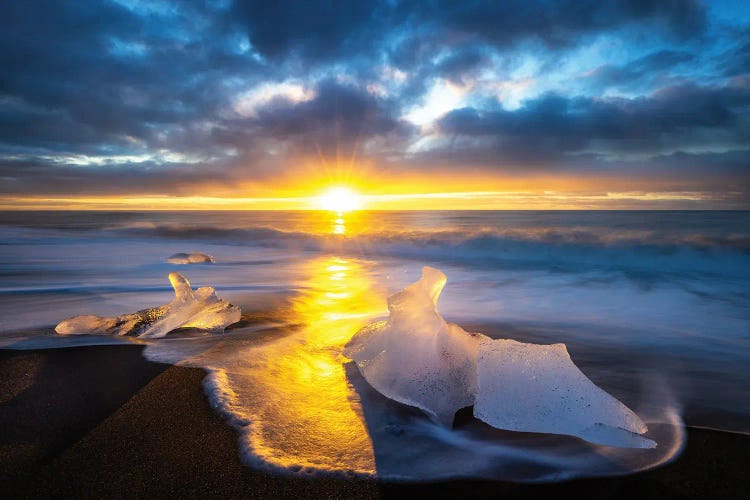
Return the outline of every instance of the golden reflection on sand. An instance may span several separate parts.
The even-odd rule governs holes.
[[[253,370],[252,382],[256,390],[274,400],[264,402],[260,418],[255,418],[248,436],[251,447],[265,461],[284,467],[305,467],[370,474],[375,474],[375,460],[371,441],[365,426],[357,395],[347,382],[343,362],[342,349],[354,333],[374,316],[386,313],[382,294],[375,293],[366,275],[366,263],[350,259],[326,257],[312,260],[304,266],[309,270],[309,279],[301,285],[301,293],[292,300],[292,317],[303,324],[302,330],[263,349],[263,370]]]

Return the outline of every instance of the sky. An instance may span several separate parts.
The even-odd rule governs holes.
[[[157,209],[221,208],[278,209],[313,208],[316,195],[329,186],[346,186],[360,192],[367,208],[522,209],[750,209],[750,1],[628,0],[385,1],[102,0],[98,1],[30,0],[4,3],[0,20],[0,208]]]

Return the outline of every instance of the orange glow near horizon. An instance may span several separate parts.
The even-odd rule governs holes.
[[[336,212],[344,212],[357,209],[376,210],[529,210],[650,209],[714,202],[710,194],[697,191],[613,191],[591,192],[539,191],[464,191],[460,192],[424,192],[389,194],[358,194],[355,200],[335,198],[321,202],[321,196],[269,197],[258,198],[240,197],[184,196],[143,196],[81,197],[0,197],[0,210],[109,210],[113,211],[144,210],[324,210]]]
[[[516,210],[671,208],[721,202],[708,193],[688,187],[678,190],[673,185],[655,180],[648,183],[636,183],[631,179],[579,179],[568,177],[538,176],[504,178],[471,174],[460,175],[437,172],[429,176],[401,175],[360,168],[356,177],[352,172],[353,168],[340,167],[325,169],[324,174],[305,168],[294,176],[282,176],[273,183],[258,184],[240,183],[229,190],[215,185],[194,188],[200,195],[180,193],[173,195],[53,196],[21,196],[11,194],[0,196],[0,210],[308,210],[324,210],[341,213],[356,210]]]

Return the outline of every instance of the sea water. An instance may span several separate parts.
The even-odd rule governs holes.
[[[148,359],[207,368],[206,396],[240,433],[239,451],[248,464],[281,472],[362,474],[394,479],[423,480],[451,477],[482,477],[527,481],[625,473],[647,468],[674,458],[685,442],[681,424],[747,433],[750,429],[750,212],[469,211],[435,212],[229,212],[0,212],[0,347],[28,349],[125,341],[94,336],[63,338],[54,334],[54,324],[72,315],[115,316],[169,302],[173,295],[166,276],[174,270],[184,274],[195,287],[214,286],[219,296],[241,307],[243,321],[223,334],[176,333],[166,338],[145,342]],[[423,265],[439,267],[448,277],[439,308],[447,320],[490,336],[540,344],[565,343],[574,362],[591,380],[636,411],[649,424],[649,437],[658,443],[656,450],[629,450],[592,446],[574,438],[497,431],[460,412],[452,430],[435,425],[420,412],[388,400],[369,387],[342,348],[362,326],[387,316],[386,297],[418,279]],[[175,253],[201,252],[215,257],[215,264],[174,265],[166,260]]]

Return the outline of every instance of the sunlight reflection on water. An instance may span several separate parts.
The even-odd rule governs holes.
[[[304,325],[298,334],[281,341],[281,352],[276,353],[266,348],[264,355],[268,360],[267,369],[259,373],[253,385],[260,384],[277,393],[277,404],[264,408],[263,429],[252,433],[252,448],[266,450],[267,455],[262,457],[284,467],[296,466],[329,468],[371,474],[375,472],[372,444],[363,422],[362,411],[346,380],[341,352],[343,346],[358,328],[366,323],[367,319],[383,311],[383,302],[375,300],[361,262],[334,257],[314,260],[307,265],[310,275],[303,292],[292,301],[292,315]],[[300,344],[293,350],[288,349],[288,341]],[[284,432],[284,440],[278,439],[278,432]]]
[[[367,276],[368,262],[336,257],[322,257],[301,264],[307,279],[299,285],[299,294],[290,300],[290,308],[280,313],[297,325],[292,333],[258,342],[249,337],[242,343],[226,338],[191,356],[183,357],[186,352],[176,345],[177,349],[166,349],[162,346],[149,346],[149,358],[192,366],[208,367],[212,369],[207,388],[215,403],[241,429],[248,461],[257,465],[280,467],[292,471],[302,469],[331,470],[371,475],[375,473],[375,462],[372,443],[364,423],[358,396],[347,381],[342,353],[343,347],[357,330],[375,316],[381,315],[386,311],[384,293],[375,293]]]

